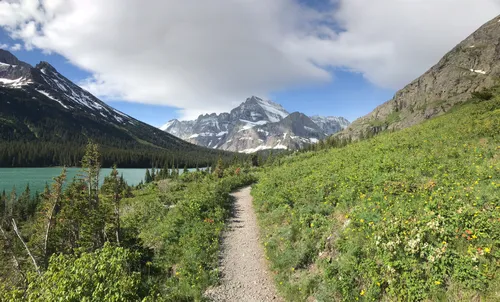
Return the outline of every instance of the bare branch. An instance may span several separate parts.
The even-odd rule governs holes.
[[[12,225],[14,229],[15,232],[24,246],[33,263],[38,274],[41,275],[41,273],[38,266],[36,261],[32,254],[27,245],[22,238],[22,237],[18,229],[15,219],[12,219]]]

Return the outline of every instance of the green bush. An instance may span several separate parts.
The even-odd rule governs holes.
[[[0,291],[0,300],[5,301],[129,301],[139,301],[140,285],[140,273],[135,271],[131,265],[137,261],[138,254],[131,252],[124,248],[114,247],[106,244],[103,248],[90,253],[84,252],[78,256],[60,255],[55,255],[51,257],[47,270],[40,275],[33,273],[28,273],[28,287],[25,294],[20,290],[4,292]]]
[[[227,176],[217,180],[211,175],[201,172],[196,172],[183,175],[177,180],[162,181],[158,185],[152,184],[134,193],[136,197],[125,200],[123,219],[124,228],[137,230],[138,236],[145,247],[154,250],[153,266],[161,271],[153,277],[150,283],[156,284],[161,300],[172,301],[190,301],[201,298],[204,291],[208,286],[216,284],[219,276],[218,269],[218,261],[221,233],[224,228],[224,224],[230,213],[232,202],[229,196],[230,192],[239,187],[250,184],[256,180],[251,174]]]

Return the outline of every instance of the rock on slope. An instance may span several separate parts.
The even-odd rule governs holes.
[[[357,138],[363,133],[371,132],[375,133],[388,129],[400,129],[408,127],[445,112],[455,105],[469,98],[472,92],[479,91],[497,84],[497,79],[500,74],[500,17],[497,17],[485,24],[450,51],[434,66],[421,76],[396,93],[393,99],[379,106],[373,111],[367,115],[354,121],[350,126],[338,135]]]
[[[282,106],[276,103],[253,96],[228,113],[200,115],[195,121],[184,121],[172,120],[160,128],[161,129],[187,141],[203,146],[212,148],[249,153],[266,149],[296,149],[308,144],[313,143],[345,128],[349,123],[344,117],[323,117],[315,116],[310,118],[300,113],[289,114]]]

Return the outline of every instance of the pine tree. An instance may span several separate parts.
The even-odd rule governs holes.
[[[99,201],[99,177],[101,165],[101,160],[98,145],[90,141],[87,146],[85,154],[82,160],[83,181],[86,183],[88,192],[87,199],[90,205],[89,220],[83,225],[89,228],[87,236],[92,236],[95,240],[92,241],[91,238],[86,238],[88,242],[93,245],[89,247],[92,251],[102,246],[104,243],[105,229],[104,231],[105,224]]]
[[[7,198],[5,190],[3,190],[2,194],[0,196],[0,224],[2,219],[5,217],[6,211],[7,202]]]
[[[62,171],[58,177],[54,178],[53,190],[46,202],[42,207],[42,211],[45,217],[45,232],[43,242],[43,254],[44,264],[47,265],[51,253],[49,249],[50,239],[51,232],[56,220],[55,218],[60,207],[63,193],[63,186],[66,179],[66,170],[64,167]]]
[[[221,158],[220,157],[215,168],[214,172],[213,172],[216,177],[219,178],[223,178],[224,174],[224,166],[223,162]]]
[[[172,164],[171,173],[171,177],[175,179],[176,177],[177,179],[178,174],[176,173],[176,169],[174,164]]]
[[[6,217],[11,218],[14,216],[14,212],[16,201],[17,203],[17,197],[16,188],[14,185],[13,188],[10,194],[10,196],[7,202],[6,211]]]
[[[105,195],[106,200],[110,203],[110,206],[113,207],[113,218],[111,222],[113,226],[116,243],[120,245],[121,230],[120,229],[120,212],[119,210],[120,206],[120,202],[123,197],[123,193],[125,192],[125,183],[122,178],[118,178],[118,171],[115,165],[112,170],[110,175],[106,177],[103,184],[102,191]]]
[[[99,198],[98,194],[99,190],[99,177],[101,165],[101,160],[98,145],[90,141],[87,145],[85,154],[82,160],[82,169],[84,180],[87,184],[88,192],[88,198],[90,203],[93,204],[94,208],[98,208]]]
[[[150,168],[146,169],[145,177],[144,181],[146,184],[152,182],[152,177],[149,169]]]

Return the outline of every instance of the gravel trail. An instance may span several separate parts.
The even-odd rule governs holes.
[[[228,228],[223,235],[222,253],[220,266],[222,274],[221,285],[215,288],[207,290],[206,296],[214,301],[236,301],[240,302],[253,301],[283,301],[277,294],[271,274],[268,270],[263,249],[259,241],[259,230],[252,204],[252,198],[250,194],[251,187],[246,187],[232,194],[235,199],[233,216],[229,222]]]

